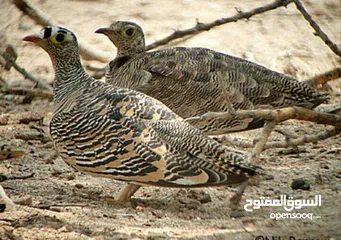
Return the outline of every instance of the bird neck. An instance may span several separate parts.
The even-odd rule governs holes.
[[[144,40],[138,40],[140,41],[136,41],[133,43],[125,45],[123,43],[119,48],[118,46],[117,53],[117,57],[127,56],[128,57],[133,57],[141,53],[145,52],[145,44]]]
[[[79,57],[69,58],[60,58],[60,57],[55,60],[52,60],[55,71],[54,90],[54,101],[58,102],[59,100],[63,98],[67,95],[77,92],[80,86],[87,83],[93,81],[93,79],[85,70],[82,65]]]

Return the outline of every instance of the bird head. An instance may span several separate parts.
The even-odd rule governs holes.
[[[78,48],[77,39],[74,33],[67,29],[62,27],[53,26],[49,26],[44,28],[37,34],[29,35],[23,38],[23,42],[24,41],[32,42],[44,49],[50,56],[53,61],[59,58],[64,59],[68,56],[78,56]]]
[[[145,41],[144,34],[142,28],[138,25],[132,22],[124,21],[117,21],[113,23],[108,27],[98,28],[94,33],[98,33],[106,35],[110,40],[118,49],[118,55],[126,55],[137,54],[145,51]]]

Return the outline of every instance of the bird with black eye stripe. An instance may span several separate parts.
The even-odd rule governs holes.
[[[230,185],[243,183],[258,172],[259,168],[244,161],[245,155],[241,151],[223,146],[205,135],[199,130],[188,124],[162,103],[155,99],[137,91],[117,87],[97,81],[86,72],[81,64],[76,37],[74,33],[64,28],[52,26],[42,29],[40,33],[27,36],[22,40],[32,42],[43,48],[49,55],[52,61],[55,72],[54,89],[54,110],[50,124],[50,131],[54,145],[63,160],[75,169],[97,176],[110,178],[123,181],[128,183],[115,200],[119,202],[128,200],[142,185],[149,185],[161,187],[180,187],[185,188]]]
[[[99,28],[96,32],[107,36],[117,48],[117,57],[109,63],[106,75],[106,82],[115,86],[130,88],[142,92],[159,100],[180,116],[186,118],[200,115],[210,112],[233,112],[239,109],[280,108],[291,106],[298,106],[312,109],[326,100],[326,96],[316,91],[306,84],[283,74],[271,70],[252,62],[236,57],[203,48],[176,47],[146,52],[145,47],[145,37],[141,27],[135,23],[127,21],[119,21],[112,23],[109,27]],[[189,122],[207,134],[221,134],[247,130],[262,127],[265,121],[259,119],[231,120],[218,119],[197,120]]]

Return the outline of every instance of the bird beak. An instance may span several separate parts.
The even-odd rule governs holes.
[[[110,30],[110,28],[106,27],[102,28],[100,28],[95,31],[95,33],[105,34],[106,35]]]
[[[22,40],[24,41],[33,42],[35,43],[39,41],[40,39],[41,41],[41,39],[40,35],[36,34],[32,34],[34,35],[29,35],[23,38]]]

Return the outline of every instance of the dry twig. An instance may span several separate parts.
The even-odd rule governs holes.
[[[316,142],[335,136],[340,133],[340,129],[337,130],[335,127],[331,127],[317,134],[307,135],[302,136],[293,138],[292,137],[288,137],[283,141],[273,141],[269,142],[264,145],[263,149],[277,148],[281,148],[296,147],[307,143]],[[225,145],[228,145],[232,143],[235,146],[245,148],[252,148],[255,146],[252,142],[239,139],[230,139],[225,135],[221,136],[219,136],[215,137],[216,140]]]
[[[34,205],[30,207],[41,209],[49,210],[54,207],[89,207],[92,205],[88,204],[83,204],[72,203],[68,204],[52,204],[38,205]]]
[[[193,120],[208,120],[213,118],[236,119],[261,118],[266,120],[266,123],[263,129],[263,133],[261,138],[255,145],[249,158],[249,162],[256,163],[258,162],[260,153],[261,153],[266,145],[268,138],[275,127],[277,123],[290,119],[294,119],[310,121],[315,123],[333,125],[336,131],[341,131],[341,115],[334,114],[322,113],[307,109],[299,107],[288,107],[283,109],[271,110],[239,110],[234,113],[222,112],[210,112],[197,117],[193,117],[184,119],[189,122]],[[303,142],[308,139],[302,139]]]
[[[11,124],[19,123],[26,124],[33,121],[42,121],[45,116],[47,112],[45,111],[31,111],[27,112],[16,113],[10,114],[11,113],[4,114],[0,114],[0,125],[4,125]]]
[[[27,15],[32,19],[38,24],[44,27],[51,25],[58,25],[49,17],[41,11],[30,4],[25,0],[12,0],[12,3],[20,10]],[[93,47],[84,40],[82,38],[78,37],[78,41],[79,45],[80,53],[83,58],[89,60],[95,60],[100,61],[106,63],[110,61],[110,57],[106,54],[94,49]]]
[[[39,89],[21,88],[14,87],[12,88],[9,87],[5,88],[0,90],[0,91],[5,94],[23,95],[24,96],[32,99],[38,97],[40,98],[52,100],[53,99],[53,95],[52,91],[45,90]]]
[[[30,80],[36,84],[37,84],[37,87],[40,87],[44,89],[48,90],[52,92],[53,89],[52,86],[49,85],[41,81],[33,76],[29,73],[23,68],[22,68],[17,64],[16,63],[14,59],[13,59],[4,52],[0,52],[1,56],[3,56],[7,62],[11,63],[12,66],[20,73],[26,78],[24,79],[28,79]]]
[[[22,175],[15,175],[7,176],[7,179],[10,180],[21,180],[30,178],[34,177],[35,173],[31,172],[33,173],[30,173]]]
[[[274,2],[247,12],[238,11],[238,13],[231,17],[219,19],[209,23],[202,23],[198,22],[194,27],[188,29],[182,30],[178,30],[174,32],[170,35],[153,43],[146,46],[146,50],[150,50],[160,46],[165,45],[172,41],[183,37],[189,35],[197,34],[206,31],[211,30],[209,29],[231,22],[236,22],[241,19],[245,19],[249,20],[252,16],[266,12],[283,6],[285,7],[289,4],[293,2],[293,0],[276,0]]]
[[[299,0],[294,0],[294,2],[297,8],[315,31],[315,35],[319,36],[332,51],[337,55],[341,57],[341,51],[335,43],[331,41],[331,40],[327,35],[327,34],[323,32],[323,31],[319,26],[312,18],[310,14],[308,13]]]
[[[315,88],[319,88],[317,87],[322,86],[325,84],[329,81],[341,78],[341,69],[340,67],[332,70],[318,75],[304,81],[307,84]]]
[[[234,119],[239,119],[258,118],[262,118],[269,121],[274,121],[279,122],[291,119],[303,120],[317,123],[322,124],[332,125],[339,129],[341,128],[341,116],[334,114],[322,113],[307,109],[299,107],[288,107],[280,109],[272,110],[239,110],[234,113],[222,112],[209,112],[200,116],[192,117],[185,119],[188,122],[195,120],[207,120],[215,118]]]
[[[45,142],[45,143],[51,141],[50,137],[46,134],[43,132],[42,132],[35,130],[27,130],[23,131],[15,133],[14,137],[17,139],[21,139],[26,141],[33,140]]]

